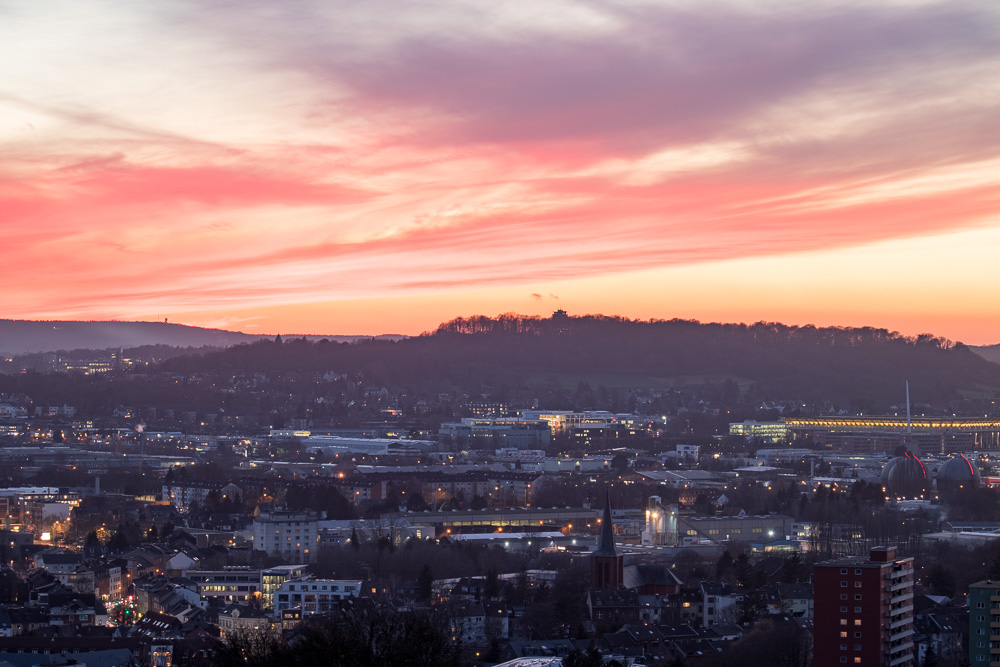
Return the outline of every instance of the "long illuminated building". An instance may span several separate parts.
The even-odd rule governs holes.
[[[905,417],[836,416],[830,417],[785,418],[793,440],[811,439],[814,446],[854,454],[892,452],[906,441],[908,425]],[[921,455],[950,453],[968,451],[1000,450],[1000,420],[984,418],[956,418],[920,417],[911,419],[912,434],[909,438],[910,446]]]

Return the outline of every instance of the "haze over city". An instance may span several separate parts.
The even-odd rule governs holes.
[[[0,114],[4,318],[162,320],[260,333],[417,334],[457,315],[567,311],[632,317],[882,326],[909,335],[926,332],[973,344],[998,343],[994,261],[1000,246],[1000,153],[996,112],[1000,95],[1000,29],[996,4],[976,1],[843,3],[732,2],[354,3],[193,2],[127,3],[81,1],[0,4]]]

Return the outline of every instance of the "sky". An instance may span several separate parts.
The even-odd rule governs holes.
[[[160,320],[258,333],[346,334],[419,333],[459,315],[594,313],[640,318],[882,327],[908,334],[929,333],[972,344],[1000,343],[1000,3],[988,0],[824,2],[749,0],[466,1],[82,0],[0,1],[0,318]]]

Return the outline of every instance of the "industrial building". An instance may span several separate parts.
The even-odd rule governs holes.
[[[906,417],[886,416],[878,417],[856,416],[789,418],[783,420],[790,431],[793,443],[810,439],[814,448],[838,451],[849,454],[869,454],[894,451],[905,444],[920,457],[932,454],[948,454],[966,451],[1000,450],[1000,420],[987,418],[915,417],[908,421]]]

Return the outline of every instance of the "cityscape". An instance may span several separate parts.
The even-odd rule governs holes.
[[[282,664],[293,659],[335,664],[571,665],[824,665],[828,664],[955,665],[991,662],[1000,571],[1000,371],[979,353],[938,340],[868,334],[906,352],[907,366],[878,374],[913,373],[864,415],[832,394],[833,371],[816,368],[812,393],[793,398],[762,395],[767,379],[697,375],[651,378],[600,373],[604,361],[574,352],[609,331],[621,342],[682,326],[704,340],[711,325],[581,317],[558,311],[546,318],[508,316],[449,322],[418,339],[334,341],[276,336],[224,347],[148,347],[10,354],[0,381],[0,509],[3,513],[0,659],[132,665]],[[497,377],[486,363],[396,375],[384,362],[435,345],[461,361],[465,343],[529,357],[554,340],[566,352],[577,375],[517,375],[517,366],[498,360],[512,375]],[[926,374],[941,355],[993,374],[995,384],[938,405],[915,399],[935,381]],[[835,334],[865,343],[860,331],[798,331],[828,341]],[[875,348],[867,353],[891,360],[891,350]],[[638,341],[627,346],[644,359],[647,351]],[[746,337],[762,338],[757,327],[744,327]]]
[[[0,667],[1000,667],[1000,135],[1000,3],[983,0],[754,0],[315,1],[0,1]]]

